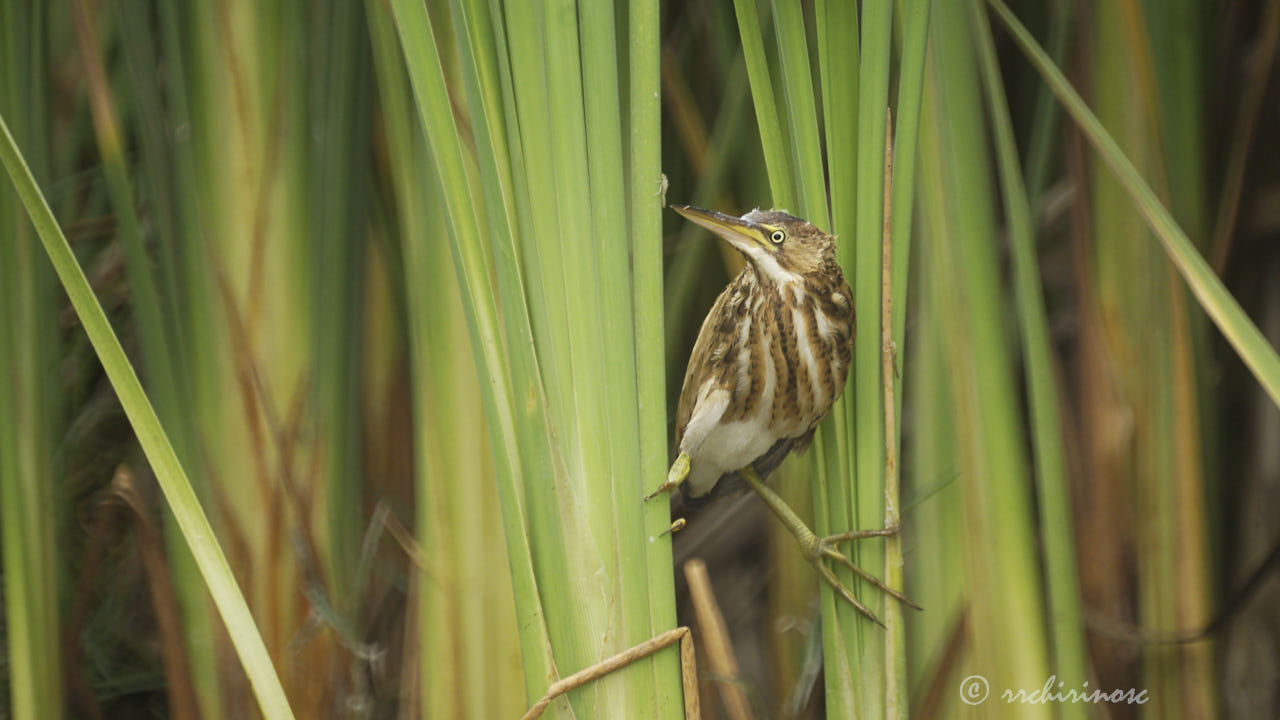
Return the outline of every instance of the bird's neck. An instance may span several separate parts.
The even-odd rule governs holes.
[[[786,270],[774,273],[771,268],[763,268],[754,263],[748,262],[739,277],[748,286],[758,286],[765,298],[776,298],[781,301],[797,302],[806,295],[829,284],[824,273],[797,273]]]

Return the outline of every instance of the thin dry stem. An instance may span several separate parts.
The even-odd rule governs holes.
[[[898,528],[900,524],[899,499],[900,489],[897,452],[898,448],[894,382],[896,347],[893,340],[891,277],[892,240],[891,236],[892,214],[893,131],[891,110],[886,110],[886,137],[884,159],[884,206],[882,233],[881,325],[884,426],[885,528]],[[885,620],[887,635],[885,644],[886,718],[906,717],[906,707],[899,707],[899,700],[905,697],[905,689],[898,686],[901,679],[896,669],[903,661],[898,655],[904,647],[897,636],[904,632],[901,608],[886,607]],[[887,537],[885,545],[885,589],[894,596],[901,597],[900,588],[891,589],[895,582],[900,586],[903,577],[901,534],[896,533]]]
[[[740,673],[724,619],[714,595],[705,564],[699,558],[685,562],[684,571],[689,584],[690,594],[701,631],[708,662],[714,675],[722,679],[717,686],[727,716],[733,720],[749,720],[754,717],[750,702],[738,681]]]
[[[696,663],[691,632],[688,627],[679,627],[667,631],[559,681],[551,685],[543,696],[523,715],[522,720],[534,720],[542,715],[548,705],[557,697],[611,673],[627,665],[647,657],[676,642],[680,643],[682,681],[686,720],[700,720],[700,706],[697,691]]]
[[[896,528],[899,523],[897,504],[898,489],[895,396],[893,387],[896,348],[892,336],[891,264],[892,256],[891,228],[892,212],[892,167],[893,159],[891,111],[887,111],[887,124],[884,167],[884,208],[882,238],[882,282],[881,325],[883,387],[884,391],[886,504],[885,509],[885,528]]]

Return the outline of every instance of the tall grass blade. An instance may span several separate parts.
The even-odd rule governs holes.
[[[757,8],[755,0],[734,0],[734,4],[758,127],[774,206],[799,211],[796,202],[797,193],[792,168],[791,155],[787,153],[773,89],[773,83],[764,47]]]
[[[322,436],[320,474],[324,489],[323,534],[317,539],[335,604],[349,614],[357,604],[356,565],[365,520],[361,500],[359,382],[361,363],[361,317],[366,245],[358,240],[367,229],[366,203],[370,164],[362,160],[371,153],[372,91],[367,81],[369,58],[367,32],[361,26],[360,6],[355,2],[313,4],[310,19],[314,45],[310,51],[317,61],[308,74],[311,130],[303,159],[307,168],[305,229],[310,259],[310,339],[313,356],[310,365],[309,389]]]
[[[454,261],[471,329],[471,343],[482,380],[518,609],[528,697],[538,697],[556,679],[640,642],[674,621],[668,540],[657,541],[665,513],[640,503],[646,485],[642,468],[661,467],[664,443],[639,392],[641,386],[662,396],[660,339],[653,343],[655,324],[641,315],[641,304],[661,302],[652,263],[657,256],[661,174],[656,165],[657,42],[642,34],[630,90],[652,96],[652,124],[633,118],[624,138],[616,18],[609,8],[558,0],[537,4],[487,5],[473,0],[453,3],[458,77],[466,90],[470,137],[463,141],[442,59],[456,57],[443,51],[424,7],[410,1],[393,4],[399,35],[444,198]],[[601,677],[556,701],[558,710],[580,717],[613,716],[623,708],[647,716],[678,711],[673,658],[669,653]],[[633,31],[655,33],[656,7],[636,9]],[[633,175],[625,174],[624,150],[629,140]],[[628,223],[628,197],[636,231]]]
[[[1110,527],[1091,518],[1085,522],[1100,530],[1081,538],[1089,555],[1103,560],[1124,558],[1110,548],[1118,537],[1132,536],[1136,578],[1128,579],[1120,566],[1100,578],[1096,572],[1087,574],[1090,603],[1110,617],[1124,611],[1125,595],[1136,597],[1137,621],[1149,628],[1187,627],[1207,622],[1206,583],[1189,577],[1208,572],[1206,558],[1193,550],[1204,543],[1204,523],[1197,520],[1204,486],[1201,458],[1200,415],[1194,404],[1197,383],[1189,359],[1194,350],[1189,298],[1162,246],[1149,240],[1138,210],[1103,163],[1094,160],[1089,170],[1094,242],[1080,244],[1094,292],[1081,317],[1088,350],[1090,401],[1083,424],[1090,457],[1098,459],[1079,483],[1087,507],[1107,506],[1108,483],[1132,499],[1131,515]],[[1170,207],[1177,207],[1181,218],[1201,216],[1203,198],[1190,191],[1192,185],[1170,182],[1169,164],[1180,162],[1177,153],[1197,154],[1195,147],[1167,145],[1160,85],[1177,77],[1177,67],[1157,60],[1152,50],[1153,33],[1166,32],[1178,14],[1146,16],[1137,3],[1124,2],[1098,8],[1094,15],[1098,41],[1093,50],[1097,67],[1124,69],[1094,75],[1093,103],[1098,119]],[[1180,678],[1152,689],[1150,711],[1167,717],[1207,715],[1213,694],[1206,662],[1211,648],[1203,644],[1149,648],[1127,668],[1113,661],[1105,645],[1095,648],[1096,665],[1112,676],[1121,667],[1143,678]],[[1098,420],[1119,411],[1133,415],[1133,430],[1123,434],[1100,432]],[[1125,359],[1114,371],[1105,369],[1115,358]],[[1133,238],[1129,243],[1106,242],[1114,237]],[[1133,267],[1153,268],[1151,272],[1133,274]]]
[[[1026,194],[1034,213],[1047,184],[1052,164],[1058,125],[1058,112],[1052,91],[1046,86],[1042,86],[1037,94],[1031,124],[1031,134],[1027,144],[1024,175],[1026,182]],[[1071,3],[1066,0],[1053,0],[1049,4],[1049,37],[1047,43],[1047,50],[1055,65],[1061,65],[1066,55]]]
[[[892,221],[893,254],[891,259],[893,310],[893,337],[897,350],[899,376],[904,366],[908,279],[913,226],[916,213],[915,200],[919,150],[920,112],[923,96],[924,71],[933,0],[899,0],[898,6],[904,27],[893,138]],[[898,393],[898,403],[902,403],[902,394]]]
[[[1014,285],[1030,410],[1043,552],[1045,561],[1050,631],[1056,676],[1070,687],[1082,687],[1088,676],[1071,509],[1071,491],[1068,482],[1054,364],[1036,252],[1034,225],[1017,154],[1012,124],[986,15],[979,0],[972,0],[971,9],[978,60],[993,130],[999,177],[1013,255]],[[1077,705],[1064,705],[1062,717],[1086,717],[1085,709]]]
[[[636,378],[640,478],[648,482],[663,476],[667,459],[666,402],[663,343],[662,198],[659,39],[659,0],[630,0],[628,19],[628,63],[630,130],[628,153],[630,170],[629,193],[632,292]],[[674,581],[670,548],[667,542],[647,542],[646,549],[649,631],[653,635],[676,624]],[[682,691],[672,680],[679,671],[679,658],[670,651],[656,654],[652,663],[656,695],[654,700],[662,716],[678,716],[678,709],[694,699],[682,697]],[[652,503],[644,509],[643,537],[651,538],[665,529],[670,518],[666,508]]]
[[[465,302],[471,344],[483,385],[491,391],[482,393],[505,523],[515,525],[506,532],[526,681],[526,696],[534,700],[557,676],[528,544],[521,460],[515,420],[511,415],[512,397],[506,366],[499,354],[503,345],[492,298],[478,284],[486,273],[475,216],[467,198],[468,188],[461,147],[426,7],[411,0],[397,0],[392,7],[420,116],[430,144],[432,158],[442,187],[450,230],[452,255]]]
[[[1132,198],[1141,214],[1163,244],[1165,250],[1201,305],[1274,402],[1280,406],[1280,357],[1234,299],[1131,162],[1036,41],[1001,0],[988,0],[997,15],[1068,112]]]
[[[493,693],[491,688],[524,685],[504,536],[493,529],[501,525],[495,486],[484,480],[492,474],[484,432],[482,400],[451,257],[441,193],[419,123],[399,42],[389,10],[377,1],[366,4],[399,224],[405,256],[405,286],[414,392],[417,535],[432,562],[417,574],[417,632],[411,653],[417,657],[419,712],[431,718],[515,716],[524,710],[526,697],[522,692]],[[457,482],[462,477],[475,477],[475,482]]]
[[[180,131],[191,128],[186,68],[178,16],[182,9],[163,3],[154,17],[156,33],[137,32],[134,42],[124,43],[132,95],[138,106],[138,119],[147,130],[138,134],[138,157],[141,173],[140,190],[147,195],[156,231],[160,295],[169,301],[164,318],[170,325],[175,379],[209,376],[217,361],[211,357],[213,315],[210,300],[214,293],[208,278],[205,245],[207,198],[199,183],[194,148],[188,133]],[[217,620],[209,612],[209,598],[197,565],[171,512],[164,516],[170,566],[183,616],[182,630],[199,705],[204,716],[220,717],[228,710],[222,681]],[[175,448],[202,503],[213,497],[203,465],[188,462],[203,414],[210,383],[178,382],[178,404],[187,409],[172,420],[165,418],[166,428],[176,433]],[[119,27],[148,28],[152,9],[142,0],[118,0],[115,7]]]
[[[885,414],[883,406],[881,320],[885,197],[885,150],[889,119],[889,86],[892,10],[891,0],[873,0],[862,4],[862,30],[857,127],[857,211],[854,241],[853,294],[862,319],[849,380],[853,411],[855,485],[853,515],[855,528],[882,527],[885,518],[884,453]],[[860,716],[879,716],[886,712],[887,669],[884,665],[887,637],[870,623],[860,619],[860,667],[863,689],[860,695]],[[875,542],[858,544],[856,561],[867,571],[884,578],[885,553]],[[889,610],[881,593],[867,598],[871,611],[881,614]],[[890,630],[900,634],[903,630],[899,617]]]
[[[858,151],[858,136],[853,130],[859,118],[859,52],[857,7],[854,3],[822,2],[815,5],[815,13],[830,196],[830,231],[838,236],[837,257],[850,284],[855,283]],[[856,491],[852,463],[858,438],[853,434],[856,391],[851,377],[841,401],[834,407],[830,418],[820,427],[814,449],[817,486],[812,496],[819,533],[831,533],[857,526],[854,495]],[[833,716],[852,717],[858,713],[858,701],[876,695],[872,680],[859,681],[866,657],[860,650],[860,619],[854,610],[823,588],[821,592],[823,604],[823,641],[826,693]],[[852,691],[855,685],[864,685],[872,691],[868,696]],[[836,573],[845,583],[852,582],[852,574],[844,570]],[[865,326],[868,314],[864,311],[859,317]],[[792,123],[805,123],[801,115]]]
[[[264,716],[270,720],[294,717],[246,603],[217,540],[161,424],[119,342],[14,141],[6,123],[0,117],[0,155],[72,303],[116,392],[189,545],[247,674]]]
[[[61,433],[62,380],[55,276],[40,257],[32,228],[11,191],[0,189],[0,347],[0,472],[0,542],[3,552],[4,655],[8,685],[7,704],[1,709],[19,720],[57,720],[63,716],[62,647],[59,593],[60,553],[59,517],[65,506],[58,502],[58,482],[64,475],[57,450]],[[50,175],[44,36],[49,20],[43,7],[23,2],[4,2],[0,4],[0,115],[14,118],[14,131],[33,151],[32,163],[42,178]]]
[[[920,186],[927,218],[925,253],[932,271],[925,282],[936,293],[937,325],[953,417],[965,418],[960,422],[947,421],[956,447],[955,481],[960,485],[959,536],[949,540],[963,543],[967,639],[971,647],[965,663],[969,673],[983,674],[994,688],[1037,687],[1048,677],[1048,651],[1040,583],[1040,572],[1031,517],[1031,481],[1023,451],[1019,402],[1005,330],[1006,302],[1000,277],[994,212],[995,192],[987,162],[982,101],[968,8],[957,3],[936,3],[923,125],[931,137],[923,147],[937,167],[921,175],[937,178]],[[1030,715],[1047,715],[1047,709],[1024,708]],[[931,485],[949,479],[924,478]]]

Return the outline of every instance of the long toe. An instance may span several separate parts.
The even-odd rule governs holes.
[[[834,573],[819,560],[813,564],[824,580],[841,596],[859,612],[873,622],[884,628],[884,623],[871,611],[859,602],[850,590],[836,577]]]
[[[823,539],[828,543],[833,544],[850,541],[879,537],[888,537],[897,535],[900,532],[901,526],[895,525],[883,529],[861,530],[849,531],[828,536]]]
[[[829,546],[824,546],[823,551],[823,557],[838,563],[872,585],[883,591],[909,607],[918,610],[923,609],[911,601],[900,592],[887,586],[878,578],[855,564],[843,554]]]

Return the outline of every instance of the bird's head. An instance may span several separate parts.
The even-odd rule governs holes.
[[[756,209],[739,217],[686,205],[672,205],[675,211],[697,224],[707,228],[733,245],[762,274],[779,283],[827,271],[835,264],[835,238],[805,220],[777,210],[763,211]]]

